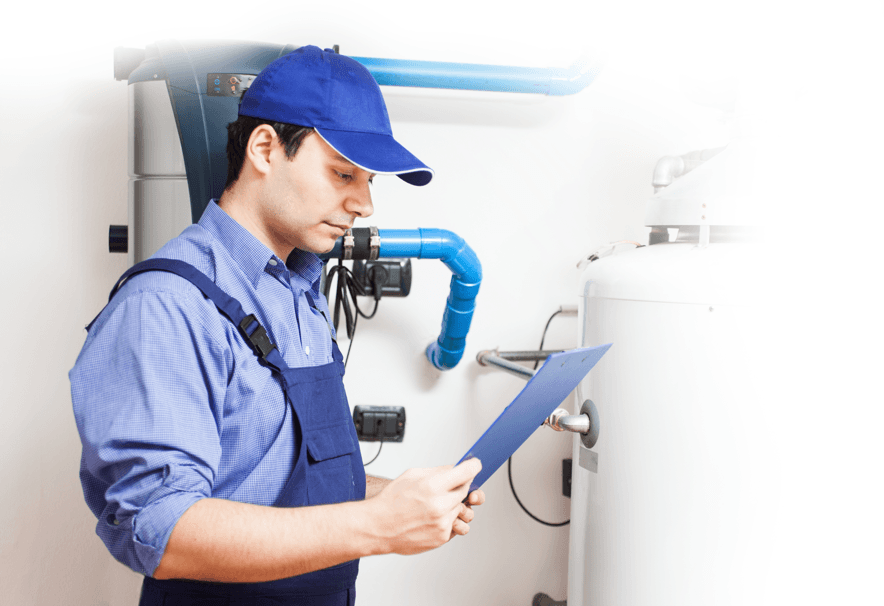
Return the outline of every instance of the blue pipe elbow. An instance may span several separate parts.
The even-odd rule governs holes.
[[[457,365],[463,356],[466,336],[469,330],[482,277],[481,264],[475,253],[461,237],[447,230],[428,228],[414,230],[379,230],[380,242],[379,257],[413,257],[425,259],[440,259],[452,272],[449,295],[447,299],[439,337],[426,348],[427,359],[439,370],[448,370]]]
[[[469,330],[482,277],[481,264],[476,254],[462,238],[450,231],[432,228],[422,228],[409,230],[378,230],[379,241],[378,258],[406,258],[439,259],[453,272],[439,337],[426,348],[427,359],[439,370],[449,370],[458,364],[464,353],[466,336]],[[343,251],[343,240],[339,238],[330,252],[319,256],[324,259],[341,258]]]

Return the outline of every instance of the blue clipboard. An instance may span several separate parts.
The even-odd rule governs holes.
[[[610,348],[611,344],[587,348],[581,348],[550,355],[543,365],[527,383],[523,389],[460,460],[458,464],[470,458],[479,458],[482,463],[482,470],[472,481],[470,491],[477,489],[540,427],[545,419],[558,407]]]

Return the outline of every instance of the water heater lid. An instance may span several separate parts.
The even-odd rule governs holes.
[[[688,243],[668,243],[628,250],[621,250],[585,265],[580,278],[578,296],[654,302],[719,305],[753,305],[763,292],[762,276],[764,259],[762,245],[750,243],[714,244],[704,247]]]

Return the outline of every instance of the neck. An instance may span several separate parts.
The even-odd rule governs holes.
[[[281,259],[285,261],[293,249],[273,239],[258,215],[255,202],[258,192],[245,192],[237,184],[224,191],[217,204],[223,210],[233,219],[247,230]]]

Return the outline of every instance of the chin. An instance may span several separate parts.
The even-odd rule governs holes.
[[[336,240],[337,239],[326,242],[313,242],[306,244],[302,250],[316,254],[324,254],[329,252],[333,250]]]

